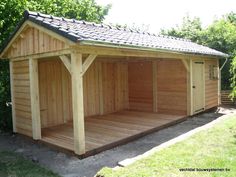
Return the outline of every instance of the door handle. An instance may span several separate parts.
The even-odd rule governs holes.
[[[192,88],[196,88],[196,86],[192,86]]]

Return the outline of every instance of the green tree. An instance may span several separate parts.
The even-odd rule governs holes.
[[[236,39],[236,14],[232,12],[227,14],[220,19],[213,22],[212,24],[205,28],[202,28],[200,19],[196,17],[192,19],[188,16],[184,18],[181,26],[178,26],[169,30],[162,30],[161,33],[166,35],[172,35],[178,37],[189,39],[194,42],[210,47],[217,50],[221,51],[230,55],[229,60],[224,67],[222,71],[222,89],[229,89],[235,85],[236,85],[233,78],[232,72],[236,70],[231,68],[231,64],[233,65],[232,59],[235,57],[236,51],[235,53]],[[224,62],[224,60],[220,60],[220,67]],[[230,67],[232,73],[230,74]]]
[[[230,69],[232,64],[232,61],[235,56],[236,36],[236,25],[229,20],[228,16],[226,16],[221,19],[216,21],[202,32],[202,37],[201,35],[202,40],[202,44],[223,52],[228,54],[230,55],[229,60],[224,67],[221,73],[222,77],[221,81],[222,85],[222,89],[231,89],[231,84],[232,73],[230,73]],[[222,65],[224,61],[225,60],[220,60],[220,65]]]
[[[178,24],[176,27],[169,29],[165,30],[163,29],[161,30],[161,34],[166,35],[168,35],[176,37],[188,39],[195,42],[200,43],[201,43],[201,39],[202,25],[200,19],[201,18],[193,17],[195,18],[190,18],[190,16],[188,15],[182,19],[184,20],[180,26]]]
[[[0,3],[0,46],[2,46],[4,41],[8,38],[15,28],[17,24],[22,18],[22,13],[26,10],[35,11],[56,16],[81,20],[91,21],[99,23],[103,21],[108,12],[111,7],[110,3],[106,6],[101,6],[96,3],[95,0],[36,0],[1,0]],[[8,61],[4,60],[0,60],[0,130],[5,130],[11,128],[11,112],[10,108],[6,106],[6,102],[10,100],[10,91],[9,70],[9,66]]]

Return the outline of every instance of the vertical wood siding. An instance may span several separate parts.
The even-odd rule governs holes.
[[[133,110],[148,111],[152,111],[153,109],[153,86],[152,75],[153,77],[152,68],[152,62],[148,61],[149,62],[145,62],[139,61],[141,62],[130,62],[128,66],[128,73],[129,93],[129,108]]]
[[[103,85],[102,89],[103,95],[103,113],[105,114],[128,108],[128,68],[127,63],[118,62],[118,63],[105,62],[95,61],[89,68],[85,74],[83,78],[84,96],[84,110],[85,116],[91,116],[100,114],[100,88],[99,84]],[[69,73],[63,64],[59,59],[53,59],[49,60],[39,61],[39,77],[40,99],[41,119],[42,127],[54,126],[72,120],[72,104],[71,89],[71,78]],[[100,73],[99,66],[100,62],[102,65],[102,73]],[[99,78],[100,74],[102,77],[102,82],[101,84]]]
[[[39,64],[39,83],[40,99],[41,125],[42,127],[53,126],[58,125],[64,123],[63,110],[63,104],[62,85],[62,68],[61,66],[62,64],[60,60],[54,59],[55,60],[40,61]]]
[[[187,75],[186,70],[181,60],[161,60],[163,61],[158,61],[157,66],[157,107],[159,113],[176,114],[186,115],[187,113]]]
[[[24,30],[14,42],[10,48],[8,49],[7,54],[8,58],[23,56],[34,54],[60,50],[68,48],[68,45],[61,41],[57,39],[50,36],[44,32],[37,29],[28,27],[28,28]]]

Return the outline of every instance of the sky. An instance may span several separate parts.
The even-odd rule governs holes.
[[[133,26],[134,24],[139,27],[146,29],[151,32],[158,32],[162,29],[168,29],[174,27],[178,24],[181,24],[183,17],[187,15],[187,14],[191,17],[200,17],[203,25],[205,27],[211,23],[216,19],[221,17],[224,14],[228,13],[232,11],[236,12],[236,0],[174,0],[95,0],[100,5],[112,4],[112,7],[105,19],[104,23],[111,24],[109,23]]]

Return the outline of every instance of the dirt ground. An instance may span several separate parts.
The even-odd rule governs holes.
[[[236,114],[236,108],[228,107],[221,107],[216,111],[212,111],[205,113],[200,114],[196,116],[188,118],[186,121],[151,134],[137,140],[129,143],[98,154],[81,160],[74,156],[62,153],[55,150],[45,145],[38,144],[33,142],[26,138],[19,135],[0,134],[0,151],[4,150],[13,151],[18,153],[31,160],[36,163],[38,163],[47,168],[48,168],[62,176],[67,177],[89,177],[93,176],[102,168],[106,166],[111,167],[115,167],[119,161],[139,155],[167,141],[185,133],[193,129],[204,125],[212,121],[225,114]]]

